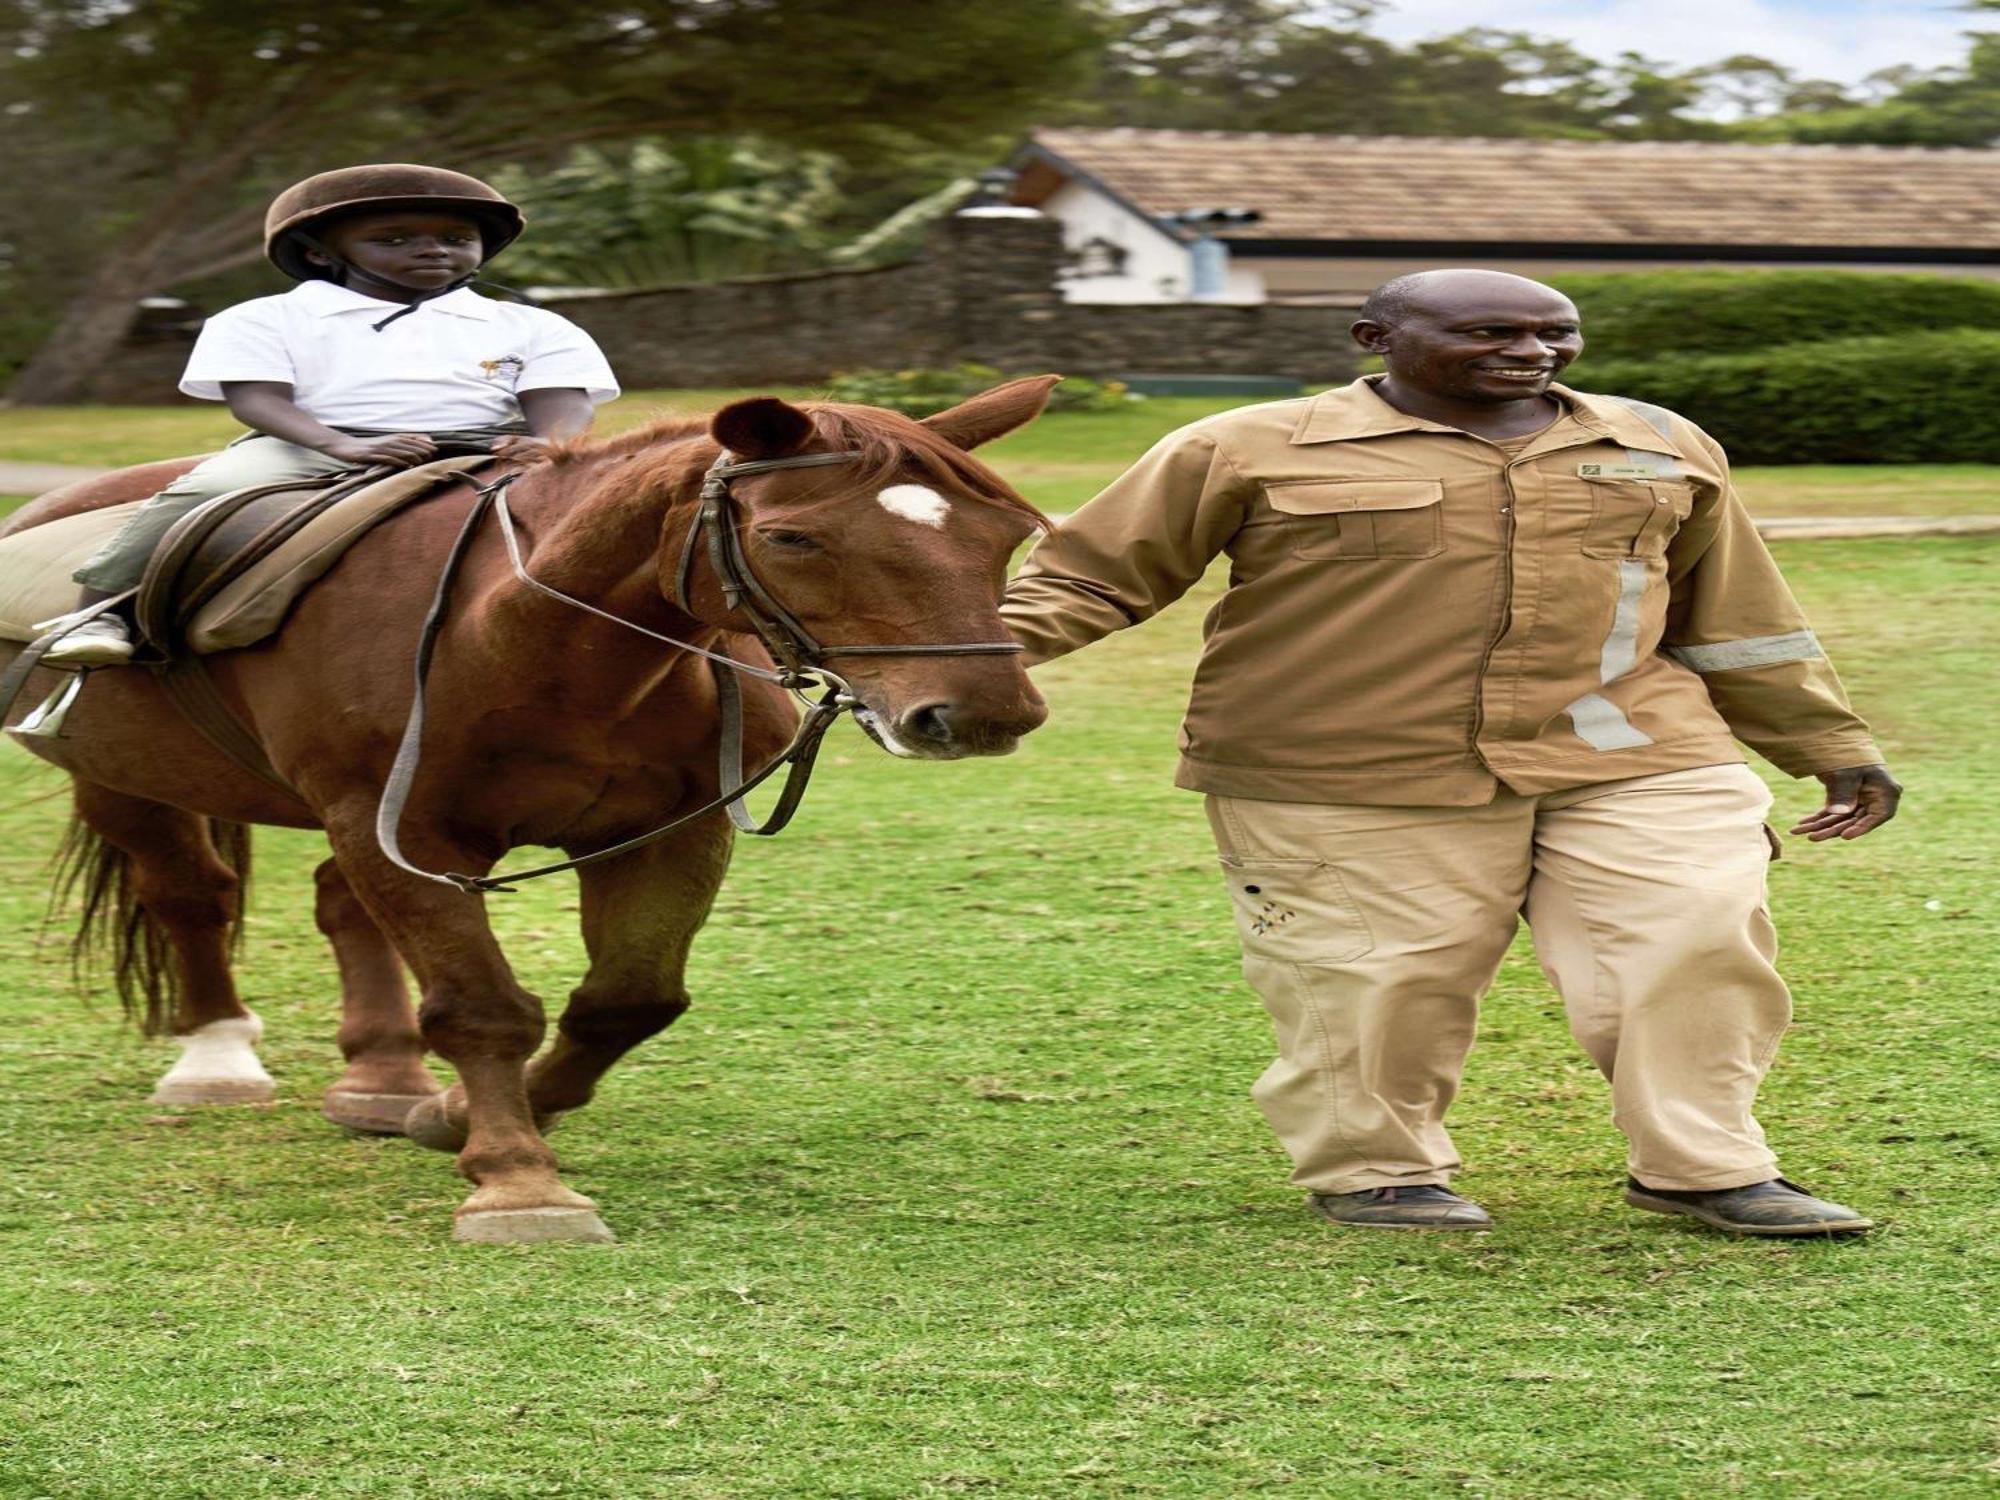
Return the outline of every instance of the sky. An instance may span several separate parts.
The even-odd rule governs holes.
[[[1507,4],[1473,0],[1393,0],[1368,28],[1386,39],[1403,42],[1478,26],[1523,31],[1570,41],[1588,55],[1609,58],[1627,49],[1669,63],[1699,64],[1742,52],[1767,57],[1808,76],[1852,82],[1882,67],[1904,62],[1927,67],[1954,64],[1966,54],[1963,33],[1975,26],[2000,30],[2000,14],[1977,15],[1958,10],[1944,0],[1507,0]]]

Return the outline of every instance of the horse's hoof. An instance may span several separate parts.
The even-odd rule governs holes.
[[[401,1132],[418,1144],[431,1149],[455,1153],[463,1149],[468,1137],[468,1125],[451,1118],[446,1107],[446,1094],[442,1092],[419,1099],[407,1112],[400,1125]]]
[[[543,1243],[548,1242],[615,1243],[615,1236],[593,1209],[561,1207],[480,1210],[457,1215],[453,1238],[461,1242],[491,1244]]]
[[[149,1101],[158,1105],[237,1105],[267,1103],[276,1097],[276,1085],[257,1057],[255,1047],[262,1035],[262,1022],[252,1013],[207,1023],[176,1038],[182,1050],[179,1059],[157,1085]]]
[[[413,1109],[433,1097],[429,1095],[369,1093],[333,1088],[324,1092],[321,1112],[326,1119],[345,1128],[371,1134],[404,1135],[406,1121]]]
[[[155,1105],[185,1106],[262,1104],[272,1101],[276,1095],[275,1083],[268,1077],[257,1079],[233,1078],[176,1078],[169,1076],[158,1084],[149,1101]]]

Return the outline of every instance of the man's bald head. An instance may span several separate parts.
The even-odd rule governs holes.
[[[1370,294],[1350,332],[1358,344],[1383,360],[1389,383],[1379,388],[1393,399],[1455,402],[1477,408],[1541,398],[1556,375],[1581,351],[1583,344],[1577,310],[1567,297],[1547,285],[1505,272],[1468,268],[1431,270],[1394,278]]]
[[[1468,304],[1488,302],[1507,306],[1519,302],[1556,301],[1575,310],[1564,295],[1544,284],[1511,273],[1475,268],[1446,268],[1410,273],[1391,279],[1371,292],[1359,311],[1358,321],[1394,326],[1412,315],[1446,316]]]

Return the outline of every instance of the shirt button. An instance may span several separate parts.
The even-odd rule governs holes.
[[[1499,514],[1510,514],[1510,507],[1501,507]]]

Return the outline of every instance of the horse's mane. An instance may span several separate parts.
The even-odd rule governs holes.
[[[1018,513],[1043,532],[1053,528],[1049,519],[995,472],[966,451],[911,418],[879,408],[831,402],[799,403],[810,417],[819,436],[829,447],[853,450],[861,454],[854,467],[840,467],[840,482],[870,489],[907,475],[913,466],[945,493]],[[658,494],[671,494],[694,480],[712,462],[720,448],[708,435],[709,417],[670,414],[629,432],[600,440],[574,439],[553,448],[550,459],[560,465],[585,465],[620,459],[618,483]]]

